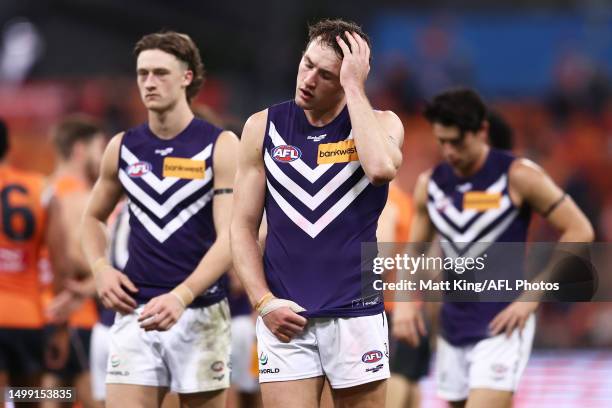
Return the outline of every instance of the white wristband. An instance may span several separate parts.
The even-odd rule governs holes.
[[[293,312],[298,313],[307,310],[296,303],[290,300],[274,298],[267,302],[261,309],[259,313],[261,317],[263,317],[272,312],[280,308],[286,307],[290,308]]]

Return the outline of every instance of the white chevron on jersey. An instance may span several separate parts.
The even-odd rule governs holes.
[[[282,210],[295,224],[312,238],[314,238],[324,229],[345,210],[370,183],[365,174],[349,191],[328,210],[313,224],[309,221],[285,200],[279,192],[267,181],[268,188],[272,196]]]
[[[518,215],[518,211],[513,211],[500,223],[490,231],[477,241],[476,245],[474,245],[461,255],[464,257],[470,257],[475,258],[482,255],[510,225]],[[446,254],[452,257],[458,257],[459,255],[444,237],[441,241]],[[455,246],[459,246],[456,242]]]
[[[191,180],[175,192],[162,203],[157,202],[159,198],[153,197],[146,192],[131,179],[123,169],[119,169],[118,176],[125,189],[145,208],[160,220],[165,217],[174,209],[184,201],[211,182],[213,175],[212,168],[207,168],[203,179]],[[170,220],[161,229],[135,202],[131,201],[129,206],[135,216],[153,237],[161,243],[181,227],[194,215],[202,209],[212,199],[212,189]],[[140,177],[143,181],[161,195],[182,178],[166,177],[161,180],[151,171]],[[129,164],[134,164],[140,161],[124,144],[121,149],[121,158]],[[200,152],[195,155],[190,159],[204,161],[211,156],[213,144],[211,143]]]
[[[188,221],[191,217],[199,212],[212,198],[213,194],[213,190],[210,190],[199,199],[183,210],[162,228],[161,228],[144,212],[134,203],[130,202],[130,208],[132,212],[140,222],[155,239],[161,243],[165,242],[168,238]]]
[[[325,164],[321,164],[315,167],[314,169],[310,167],[300,158],[287,164],[290,165],[311,183],[314,183],[334,165],[333,163]],[[269,135],[275,147],[287,144],[277,130],[273,122],[269,121]],[[345,140],[353,139],[352,130]]]
[[[308,193],[283,172],[274,161],[266,150],[264,159],[265,165],[268,170],[270,175],[311,210],[315,209],[350,178],[360,166],[360,162],[356,161],[349,162],[338,174],[324,186],[313,196]]]
[[[439,213],[434,204],[430,201],[427,205],[428,210],[431,220],[439,231],[446,236],[460,249],[470,244],[477,238],[479,234],[494,222],[506,211],[512,206],[510,198],[506,195],[501,198],[500,207],[496,209],[488,210],[463,233],[456,229],[452,224],[447,222]],[[518,214],[518,210],[515,209],[505,216],[507,218],[513,218]],[[496,239],[503,231],[502,229],[494,238]],[[496,231],[495,227],[492,231]]]
[[[141,177],[145,182],[159,194],[163,194],[168,189],[181,179],[174,177],[167,177],[161,180],[152,172],[148,172]],[[121,158],[129,165],[141,162],[125,145],[121,145]],[[204,161],[208,159],[212,152],[213,143],[212,142],[201,151],[190,159]]]
[[[119,172],[119,178],[125,189],[157,217],[161,219],[168,215],[173,209],[183,201],[202,188],[212,180],[212,169],[206,168],[204,179],[196,179],[187,183],[168,198],[165,202],[160,204],[157,200],[153,198],[138,186],[127,174],[122,168]]]
[[[472,209],[460,211],[449,201],[448,204],[441,210],[457,227],[462,228],[475,217],[479,213]],[[428,184],[428,192],[433,198],[436,204],[445,198],[445,194],[431,178]],[[492,193],[502,192],[505,188],[507,184],[507,177],[504,173],[499,179],[488,187],[486,191]]]

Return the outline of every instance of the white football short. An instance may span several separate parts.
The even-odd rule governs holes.
[[[463,346],[454,346],[439,336],[437,343],[436,362],[437,396],[449,401],[459,401],[467,399],[470,389],[479,388],[514,392],[517,388],[518,384],[526,366],[531,352],[535,329],[535,318],[532,314],[528,319],[523,330],[515,329],[510,337],[502,334],[482,340],[474,344]]]
[[[100,323],[96,323],[92,330],[90,354],[90,370],[91,374],[92,394],[95,401],[102,401],[106,399],[106,390],[105,379],[106,375],[109,351],[110,335],[110,328]]]
[[[297,380],[326,375],[332,388],[346,388],[366,383],[389,378],[388,337],[388,326],[384,312],[375,315],[345,318],[310,318],[303,333],[288,343],[281,342],[267,327],[261,318],[257,319],[256,330],[258,342],[259,374],[260,383]]]
[[[146,332],[140,327],[137,320],[144,306],[140,306],[134,313],[127,315],[117,314],[114,324],[111,328],[109,358],[107,368],[106,383],[143,385],[162,387],[169,387],[172,392],[183,393],[195,393],[229,388],[230,321],[228,304],[225,300],[210,306],[201,308],[187,308],[179,320],[170,330],[163,332],[154,331]]]

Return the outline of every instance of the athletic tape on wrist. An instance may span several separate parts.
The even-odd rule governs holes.
[[[290,300],[274,298],[262,305],[258,311],[261,317],[263,317],[272,312],[280,308],[286,307],[290,308],[293,312],[298,313],[307,310],[296,303]]]
[[[195,297],[191,290],[188,286],[184,284],[180,284],[169,293],[173,294],[178,299],[185,309],[190,303],[192,303]]]
[[[110,263],[106,257],[100,257],[92,264],[91,269],[93,274],[95,275],[98,271],[100,269],[107,266],[110,266]]]

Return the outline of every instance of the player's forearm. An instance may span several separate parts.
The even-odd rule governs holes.
[[[95,264],[99,259],[106,257],[107,240],[106,229],[106,225],[99,220],[89,215],[85,215],[82,222],[80,235],[82,248],[87,262],[93,272]]]
[[[206,253],[196,268],[183,283],[190,289],[194,296],[197,296],[209,288],[226,272],[231,268],[232,262],[229,239],[229,233],[225,232],[217,236],[217,239]]]
[[[378,120],[364,92],[356,88],[345,89],[348,108],[353,129],[353,134],[360,161],[365,173],[374,184],[382,184],[391,181],[395,176],[402,160],[401,153],[391,137]]]
[[[253,230],[247,227],[233,224],[231,231],[231,243],[233,259],[233,266],[247,293],[252,304],[256,304],[264,295],[270,291],[265,278],[261,250],[258,244],[257,229]]]

